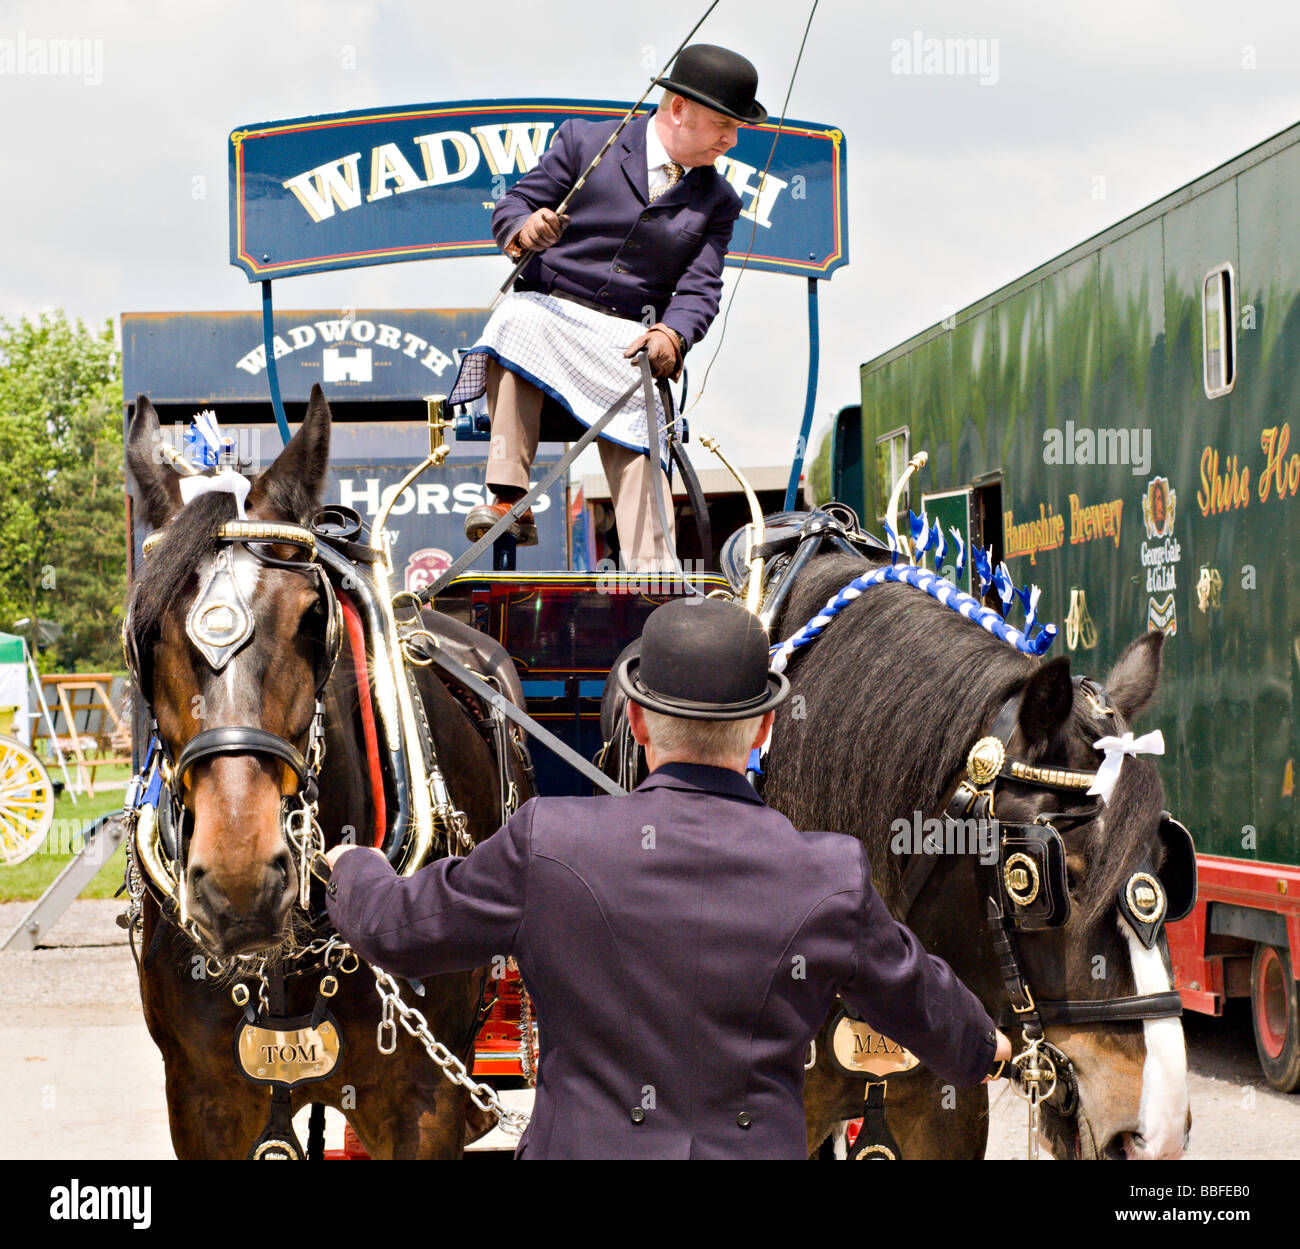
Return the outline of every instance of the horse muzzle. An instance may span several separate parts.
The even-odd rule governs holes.
[[[288,931],[289,917],[297,895],[297,874],[291,853],[286,845],[278,851],[254,873],[243,872],[237,888],[200,864],[192,863],[186,873],[184,884],[188,914],[214,955],[222,959],[273,948],[282,943]]]

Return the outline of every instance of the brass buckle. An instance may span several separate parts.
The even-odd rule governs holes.
[[[1036,1011],[1036,1006],[1029,986],[1023,985],[1024,994],[1028,1001],[1028,1005],[1022,1008],[1016,1006],[1014,1002],[1011,1003],[1012,1011],[1019,1015],[1025,1015]]]

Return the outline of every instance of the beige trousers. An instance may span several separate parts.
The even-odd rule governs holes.
[[[628,571],[648,571],[671,568],[671,551],[661,532],[657,512],[650,497],[647,474],[652,472],[663,499],[670,530],[667,542],[675,544],[675,526],[672,497],[663,471],[645,454],[598,437],[597,444],[611,492],[623,560]],[[491,358],[487,360],[486,393],[491,421],[491,435],[486,477],[486,484],[528,490],[530,470],[538,445],[544,393]]]

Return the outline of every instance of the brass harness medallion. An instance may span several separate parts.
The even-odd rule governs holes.
[[[1037,898],[1041,884],[1038,868],[1033,859],[1022,853],[1015,853],[1008,858],[1003,870],[1003,880],[1006,891],[1012,902],[1021,907],[1030,905]]]
[[[967,760],[967,770],[970,780],[978,786],[985,786],[996,778],[1001,771],[1005,760],[1005,747],[1002,741],[996,737],[988,736],[976,741],[969,752]]]
[[[1126,886],[1126,894],[1129,905],[1138,919],[1144,923],[1151,924],[1158,922],[1165,912],[1166,904],[1164,891],[1159,881],[1149,873],[1139,872],[1131,876]]]

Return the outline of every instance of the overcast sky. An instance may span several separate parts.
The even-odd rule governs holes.
[[[851,263],[821,285],[822,348],[818,419],[857,399],[858,364],[1300,119],[1300,22],[1294,0],[917,3],[821,0],[788,109],[792,117],[840,127],[847,138]],[[89,38],[103,59],[80,78],[0,72],[4,188],[0,208],[4,253],[0,315],[11,318],[54,306],[96,323],[125,311],[257,309],[258,289],[227,263],[226,138],[235,125],[363,107],[514,95],[633,100],[707,6],[702,0],[635,6],[564,0],[480,3],[211,0],[0,0],[0,39]],[[787,461],[804,400],[807,336],[803,279],[747,272],[695,423],[751,464]],[[287,280],[276,287],[280,307],[485,306],[507,270],[505,260],[474,259],[403,264]],[[758,65],[761,100],[775,116],[787,89],[808,6],[762,0],[723,0],[695,39],[734,47]],[[986,56],[982,75],[905,74],[895,42],[973,37]],[[717,342],[720,320],[691,357],[696,387]]]

